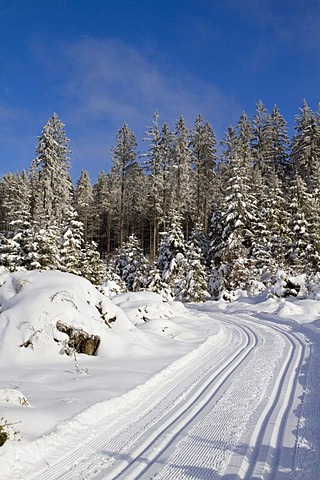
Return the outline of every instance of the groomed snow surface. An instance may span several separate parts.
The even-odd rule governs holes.
[[[162,479],[223,479],[320,480],[320,423],[319,419],[320,383],[320,301],[268,298],[266,293],[256,298],[243,295],[231,303],[222,301],[185,306],[178,302],[164,302],[160,296],[149,292],[124,294],[109,298],[82,278],[59,272],[37,271],[0,274],[0,417],[7,421],[10,438],[0,449],[0,478],[4,480],[25,479],[51,480],[58,479]],[[93,355],[75,352],[75,343],[69,339],[80,332],[87,339],[98,339]]]

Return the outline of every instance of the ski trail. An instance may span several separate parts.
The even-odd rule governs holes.
[[[297,394],[302,392],[298,379],[309,349],[305,336],[286,325],[260,320],[247,314],[235,315],[214,312],[214,318],[222,324],[221,334],[208,340],[192,352],[155,376],[124,399],[119,398],[119,408],[99,417],[94,425],[83,425],[89,434],[87,440],[83,434],[80,443],[74,437],[71,448],[66,451],[54,439],[48,439],[48,455],[23,472],[23,455],[19,458],[10,480],[21,478],[44,480],[135,480],[139,479],[170,480],[194,479],[227,480],[315,480],[314,474],[319,464],[319,456],[304,448],[303,437],[311,441],[312,435],[304,430],[304,415],[316,419],[318,401],[315,397],[320,390],[313,390],[313,398],[308,398],[308,382],[314,382],[319,369],[314,362],[318,355],[311,356],[302,405],[298,421],[293,409],[298,405]],[[303,473],[308,458],[314,460],[305,478]],[[315,344],[314,353],[319,351]]]
[[[122,422],[117,422],[112,429],[104,426],[101,434],[95,436],[90,443],[84,445],[54,464],[48,469],[35,478],[46,480],[61,478],[69,479],[98,478],[114,478],[121,473],[121,469],[126,469],[128,464],[128,451],[132,450],[130,458],[138,457],[150,442],[150,438],[159,439],[168,426],[169,430],[173,420],[201,406],[203,392],[210,391],[210,385],[216,380],[222,384],[228,376],[230,371],[243,361],[256,344],[256,337],[248,327],[227,326],[226,330],[228,334],[220,345],[208,345],[205,355],[200,355],[198,359],[192,362],[192,370],[189,362],[185,360],[182,364],[184,368],[165,379],[159,375],[159,386],[150,393],[150,397],[138,399],[134,409],[129,411]]]

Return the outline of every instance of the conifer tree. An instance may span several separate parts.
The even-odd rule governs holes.
[[[186,232],[188,227],[188,217],[190,217],[191,211],[191,151],[189,147],[189,134],[185,124],[184,118],[181,115],[176,124],[174,147],[174,152],[172,170],[173,174],[171,178],[175,179],[173,184],[174,190],[174,203],[173,207],[184,220],[186,227]]]
[[[159,226],[163,217],[162,200],[162,193],[164,189],[162,171],[163,167],[160,140],[161,140],[160,128],[158,123],[159,115],[157,111],[156,111],[153,117],[153,124],[146,133],[147,137],[144,139],[150,142],[148,153],[144,155],[144,167],[147,173],[146,182],[147,180],[147,206],[146,210],[150,225],[150,248],[151,260],[155,261],[158,242]]]
[[[88,171],[82,170],[81,174],[74,191],[74,206],[76,211],[78,215],[79,220],[83,223],[84,231],[84,241],[86,242],[93,239],[93,223],[94,211],[93,188],[89,176]]]
[[[162,214],[161,222],[162,232],[165,228],[165,223],[170,211],[173,207],[174,203],[174,196],[173,194],[174,190],[175,176],[172,168],[174,161],[174,133],[170,129],[169,125],[166,122],[162,127],[161,131],[159,144],[160,148],[162,169],[161,167],[162,175],[162,201],[161,199],[162,206],[161,208]]]
[[[307,190],[307,186],[297,172],[292,180],[291,189],[291,202],[289,206],[289,210],[291,215],[291,223],[290,227],[291,235],[291,244],[288,253],[288,261],[294,273],[303,273],[306,271],[312,271],[317,254],[312,243],[312,233],[311,221],[313,208],[314,206],[312,196]]]
[[[319,172],[320,168],[320,127],[316,116],[308,105],[304,100],[300,116],[296,116],[296,124],[295,129],[296,133],[293,139],[292,146],[292,162],[294,171],[297,172],[306,183],[309,192],[319,195],[320,187],[320,176]]]
[[[69,218],[62,232],[62,241],[60,254],[61,262],[61,270],[70,273],[77,275],[81,275],[82,265],[82,251],[84,246],[83,237],[83,224],[77,218],[77,214],[73,212],[69,214]]]
[[[9,225],[13,221],[18,220],[30,220],[30,195],[31,197],[30,182],[25,170],[20,173],[6,173],[2,178],[0,182],[0,219],[1,223],[0,227],[3,232],[10,229]]]
[[[148,274],[150,269],[150,266],[148,261],[143,254],[140,243],[135,235],[130,235],[128,241],[123,244],[117,251],[113,258],[110,268],[124,281],[129,291],[137,291],[142,289],[147,283]]]
[[[185,260],[185,275],[180,280],[177,285],[176,294],[176,298],[182,300],[189,302],[203,302],[209,296],[207,280],[207,273],[205,267],[201,260],[201,249],[195,245],[191,239],[186,243]]]
[[[225,143],[226,147],[224,158],[226,163],[224,175],[227,181],[226,194],[220,205],[220,211],[214,213],[212,220],[212,232],[219,232],[221,236],[216,235],[212,243],[213,271],[210,283],[212,292],[216,296],[225,290],[232,290],[239,287],[245,288],[250,275],[249,261],[252,244],[252,234],[255,215],[255,200],[251,190],[251,184],[252,154],[250,145],[251,135],[251,127],[245,113],[243,113],[237,126],[237,131],[230,129]]]
[[[81,275],[95,285],[101,285],[105,281],[106,273],[106,268],[100,257],[97,244],[94,242],[89,242],[85,244],[82,250],[81,261]]]
[[[181,218],[175,211],[171,211],[167,221],[167,230],[162,233],[162,238],[159,245],[158,252],[157,266],[161,273],[163,279],[175,294],[177,293],[178,284],[184,276],[186,271],[186,249],[183,232],[181,224]]]
[[[131,193],[129,185],[132,184],[132,180],[139,168],[136,158],[137,155],[136,150],[137,145],[135,136],[126,123],[124,123],[122,127],[118,132],[116,137],[117,145],[112,148],[112,159],[113,165],[112,169],[118,183],[117,204],[116,203],[119,237],[119,244],[121,246],[129,232],[129,214],[128,210],[130,205],[130,197]]]
[[[54,222],[45,228],[41,228],[37,222],[32,222],[29,228],[25,230],[21,240],[21,244],[24,255],[24,266],[29,270],[41,269],[48,270],[59,270],[61,267],[60,251],[61,245],[60,229]]]
[[[190,141],[192,149],[193,179],[193,197],[195,201],[194,216],[195,221],[202,224],[206,235],[208,232],[208,226],[209,214],[212,208],[214,192],[214,170],[216,166],[217,157],[216,148],[216,138],[211,126],[207,121],[204,125],[202,116],[199,115],[196,121],[190,137]]]
[[[47,226],[53,221],[62,224],[66,219],[70,211],[71,205],[71,201],[72,183],[69,174],[70,165],[68,156],[70,152],[68,145],[69,140],[66,136],[64,125],[55,112],[45,125],[36,150],[37,157],[32,161],[30,169],[32,195],[31,200],[31,208],[32,218],[40,222],[41,226]]]

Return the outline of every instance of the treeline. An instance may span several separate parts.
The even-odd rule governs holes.
[[[191,129],[186,127],[183,117],[179,118],[173,130],[166,124],[159,124],[159,115],[155,113],[152,125],[146,133],[147,153],[139,157],[135,135],[125,123],[118,132],[111,152],[112,166],[109,172],[101,171],[94,186],[84,170],[74,187],[70,181],[68,142],[64,126],[55,113],[44,127],[29,172],[8,173],[1,178],[0,186],[1,264],[12,270],[18,268],[56,268],[95,277],[95,284],[105,276],[96,251],[109,266],[109,279],[112,272],[120,276],[129,289],[150,288],[156,291],[169,289],[175,298],[198,299],[210,293],[215,296],[239,287],[246,288],[256,282],[267,285],[274,281],[277,270],[281,268],[292,274],[316,275],[319,269],[320,245],[320,113],[313,111],[304,101],[296,120],[294,136],[289,140],[286,122],[275,105],[270,113],[260,101],[252,118],[243,113],[235,127],[229,127],[221,144],[221,154],[217,155],[217,141],[212,126],[199,115]]]

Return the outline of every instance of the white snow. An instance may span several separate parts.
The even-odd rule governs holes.
[[[0,470],[2,479],[109,478],[152,478],[220,478],[225,474],[261,475],[272,480],[278,468],[282,479],[316,480],[320,465],[318,413],[317,405],[319,364],[318,329],[320,325],[320,302],[312,299],[280,298],[263,293],[257,298],[238,291],[233,302],[218,301],[187,307],[179,302],[167,302],[159,295],[149,292],[127,293],[109,297],[81,278],[70,274],[48,271],[32,271],[0,274],[0,416],[7,420],[10,438],[0,449]],[[68,345],[69,336],[58,328],[59,323],[100,339],[98,350],[93,356],[73,352]],[[266,460],[262,455],[259,441],[269,444]]]

